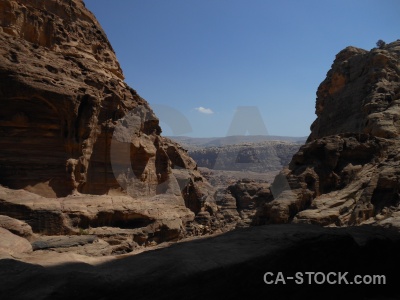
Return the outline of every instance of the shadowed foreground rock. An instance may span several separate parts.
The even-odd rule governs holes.
[[[79,263],[72,263],[49,267],[44,267],[10,259],[0,260],[0,294],[7,299],[195,299],[249,299],[253,297],[260,299],[337,299],[342,296],[351,299],[398,299],[396,286],[400,277],[398,271],[400,264],[396,257],[400,250],[400,233],[376,227],[366,226],[347,228],[325,228],[311,225],[287,224],[252,227],[227,233],[222,236],[175,244],[168,248],[148,252],[133,256],[124,256],[96,266]],[[344,285],[327,285],[307,284],[308,278],[304,275],[304,284],[296,285],[293,280],[287,280],[286,284],[266,285],[263,281],[263,277],[266,272],[284,272],[284,276],[294,276],[295,272],[349,272],[346,278],[350,283],[355,275],[386,275],[386,285]]]

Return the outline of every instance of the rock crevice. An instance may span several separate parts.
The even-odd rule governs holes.
[[[118,235],[119,230],[134,230],[124,234],[132,251],[133,240],[140,244],[150,241],[156,243],[196,234],[211,233],[224,227],[224,221],[217,217],[218,209],[213,200],[213,189],[197,170],[196,164],[182,147],[162,136],[159,121],[147,102],[125,83],[123,74],[115,54],[102,28],[92,13],[86,9],[82,0],[61,1],[55,0],[0,0],[0,183],[3,194],[23,197],[23,204],[10,197],[0,199],[0,215],[5,215],[28,222],[35,234],[78,234],[85,229],[114,228],[108,235]],[[208,210],[209,216],[207,229],[198,230],[194,215]],[[71,197],[78,197],[85,205],[71,209]],[[139,202],[149,211],[138,211]],[[133,208],[129,209],[129,202],[135,203]],[[94,199],[89,195],[100,195]]]

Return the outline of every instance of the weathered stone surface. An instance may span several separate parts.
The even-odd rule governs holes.
[[[225,220],[230,223],[235,227],[237,222],[241,222],[241,218],[237,209],[237,205],[236,201],[237,201],[230,191],[229,190],[225,188],[220,188],[216,193],[217,205],[219,206],[220,210],[223,215]]]
[[[285,224],[253,227],[230,232],[217,237],[176,244],[166,248],[131,256],[127,255],[100,264],[93,261],[93,265],[79,262],[53,266],[49,266],[47,260],[34,257],[33,264],[29,263],[30,258],[24,258],[24,262],[13,260],[0,260],[0,293],[10,299],[119,299],[244,299],[264,297],[274,299],[338,299],[344,296],[356,299],[375,299],[398,298],[399,262],[395,257],[400,252],[400,238],[398,232],[370,226],[342,228],[325,228],[318,226],[295,224]],[[345,277],[348,282],[352,282],[355,275],[386,275],[386,284],[345,284],[344,280],[340,284],[308,284],[308,278],[305,272],[321,272],[326,275],[330,272],[348,273]],[[273,272],[274,276],[267,276],[267,280],[276,279],[277,272],[282,272],[286,284],[265,284],[264,279],[265,272]],[[304,280],[303,284],[297,284],[286,277],[294,276],[296,272],[302,272]],[[321,280],[321,274],[316,280]]]
[[[381,48],[375,48],[369,51],[353,47],[348,47],[338,53],[334,62],[325,79],[318,87],[316,105],[316,112],[317,118],[311,126],[312,131],[308,139],[309,141],[331,135],[350,132],[355,133],[366,133],[374,136],[386,138],[398,137],[400,132],[400,124],[398,120],[400,100],[400,67],[399,59],[400,53],[400,39]]]
[[[18,236],[3,228],[0,228],[0,257],[3,256],[7,256],[9,255],[18,257],[18,256],[32,252],[32,247],[28,240],[24,238]]]
[[[92,257],[100,257],[127,253],[132,251],[133,247],[128,247],[125,245],[126,241],[121,242],[116,245],[111,245],[105,241],[101,239],[96,239],[93,243],[89,243],[82,245],[75,246],[69,247],[60,247],[51,249],[52,252],[83,255],[82,259],[88,261]],[[46,256],[52,255],[47,251],[34,251],[37,252],[42,252]],[[62,258],[59,260],[62,261]]]
[[[5,0],[0,2],[0,172],[1,196],[0,213],[25,221],[30,224],[36,233],[52,235],[79,233],[79,229],[104,227],[145,228],[152,237],[147,241],[148,233],[143,243],[157,243],[164,240],[179,239],[186,235],[212,233],[224,224],[213,196],[215,192],[198,171],[196,164],[182,147],[162,135],[158,120],[146,101],[124,82],[123,74],[112,48],[104,32],[92,13],[87,10],[82,0],[61,1],[53,0]],[[198,230],[194,214],[203,214],[208,211],[210,224],[209,230]],[[88,195],[108,195],[103,198]],[[25,193],[18,189],[23,189],[32,193]]]
[[[389,228],[394,228],[398,230],[400,230],[400,211],[396,211],[391,213],[387,210],[389,209],[383,209],[381,213],[381,214],[376,216],[377,222],[375,222],[381,226]],[[388,214],[389,212],[389,217],[387,216]]]
[[[92,243],[97,240],[97,237],[92,235],[85,235],[83,236],[49,236],[41,237],[32,242],[32,248],[35,252],[35,250],[40,250],[52,248],[66,248],[78,246],[81,246]]]
[[[8,230],[14,234],[26,238],[30,238],[33,234],[32,228],[28,224],[24,222],[4,215],[0,215],[0,227],[1,227]]]
[[[97,196],[93,195],[75,196],[56,199],[46,198],[21,190],[16,191],[0,187],[0,209],[3,214],[26,221],[32,228],[34,232],[47,235],[82,234],[82,230],[106,226],[130,229],[139,229],[138,234],[146,230],[145,241],[149,238],[157,242],[182,238],[186,233],[185,226],[194,220],[194,213],[184,206],[182,197],[175,197],[175,203],[169,195],[159,195],[152,198],[136,199],[126,196]]]
[[[0,87],[2,147],[1,171],[2,183],[12,188],[25,188],[45,196],[64,196],[76,189],[91,192],[100,192],[96,186],[101,183],[106,190],[110,184],[93,180],[93,170],[89,170],[89,162],[95,158],[100,150],[106,148],[104,132],[110,122],[123,116],[127,110],[136,108],[150,111],[146,102],[129,89],[123,81],[123,76],[111,47],[103,31],[91,13],[85,9],[81,1],[62,2],[52,1],[1,1],[1,34]],[[101,164],[105,167],[106,161]]]
[[[63,1],[47,0],[36,1],[19,0],[0,2],[0,106],[0,183],[12,189],[24,189],[49,198],[62,197],[75,193],[104,194],[126,193],[134,197],[144,197],[167,193],[178,195],[181,191],[172,172],[173,168],[184,168],[195,173],[196,165],[182,148],[175,143],[160,136],[161,131],[156,117],[146,101],[124,82],[123,74],[110,43],[98,22],[81,0]],[[190,173],[194,186],[202,179],[200,175]]]
[[[250,180],[243,179],[228,187],[228,189],[236,201],[236,207],[240,217],[240,219],[237,224],[237,227],[241,227],[246,226],[255,225],[257,221],[255,217],[257,210],[261,207],[267,202],[271,200],[272,194],[270,190],[270,184],[268,183],[255,182]]]
[[[400,40],[389,44],[382,49],[374,49],[370,51],[349,47],[339,53],[325,79],[318,88],[316,106],[317,119],[311,127],[311,133],[306,144],[294,155],[288,167],[277,176],[271,188],[274,192],[275,199],[265,204],[263,208],[258,210],[259,223],[284,223],[291,222],[341,226],[374,223],[387,226],[391,219],[396,224],[396,214],[400,209],[400,155],[399,128],[400,110]]]

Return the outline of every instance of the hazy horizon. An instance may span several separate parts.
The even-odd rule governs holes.
[[[252,134],[246,135],[236,135],[216,136],[211,136],[199,137],[195,137],[183,135],[166,135],[163,133],[162,132],[162,136],[169,137],[185,138],[196,139],[215,139],[231,137],[264,137],[262,136],[269,137],[277,137],[296,138],[307,138],[308,136],[293,136],[275,135],[269,135],[271,134],[265,135],[250,135]]]

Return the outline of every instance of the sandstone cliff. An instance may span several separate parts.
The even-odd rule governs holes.
[[[12,188],[23,188],[45,196],[65,196],[75,191],[94,194],[103,194],[120,187],[113,174],[113,168],[118,168],[119,161],[115,161],[113,166],[110,160],[111,143],[115,127],[120,125],[128,127],[126,119],[124,125],[120,122],[128,112],[133,112],[129,125],[129,142],[132,149],[131,161],[133,171],[138,178],[146,171],[149,175],[141,184],[150,195],[155,194],[155,185],[167,178],[169,159],[164,150],[164,142],[159,135],[161,131],[157,119],[145,100],[124,83],[122,71],[107,37],[94,17],[84,6],[82,1],[21,1],[1,1],[0,20],[1,39],[0,90],[1,110],[0,114],[1,142],[0,175],[2,184]]]
[[[307,141],[309,141],[340,133],[363,133],[382,138],[397,138],[400,133],[399,113],[398,108],[400,96],[400,85],[399,81],[400,71],[399,66],[400,44],[399,40],[380,48],[375,48],[369,51],[353,47],[348,47],[338,53],[326,78],[318,87],[315,111],[317,118],[311,126],[311,133]]]
[[[352,47],[348,47],[338,53],[331,69],[317,90],[316,110],[317,118],[311,126],[311,133],[306,144],[295,154],[287,169],[283,170],[276,178],[271,188],[275,193],[275,200],[266,203],[259,212],[257,222],[261,224],[265,223],[300,222],[339,226],[366,223],[376,223],[388,226],[399,226],[400,178],[400,156],[399,151],[400,139],[400,39],[379,49],[375,48],[369,51]]]
[[[195,215],[207,210],[209,221],[218,221],[215,216],[216,208],[212,198],[212,189],[197,170],[196,164],[182,147],[160,135],[161,131],[158,120],[146,101],[124,82],[124,76],[113,50],[104,32],[92,13],[86,9],[82,0],[61,1],[55,0],[1,0],[0,8],[0,182],[2,186],[0,196],[0,213],[25,221],[31,225],[35,233],[52,234],[78,233],[82,230],[100,226],[123,227],[128,229],[145,228],[148,234],[175,232],[174,237],[203,233],[202,224],[199,230],[194,227]],[[85,198],[84,194],[109,195],[103,198]],[[142,200],[143,206],[131,204],[129,199]],[[148,226],[158,220],[162,223],[152,228]],[[125,236],[132,241],[135,234],[130,233]],[[16,195],[14,189],[25,189]],[[172,238],[166,233],[164,240]],[[215,224],[214,229],[224,226]],[[161,203],[165,204],[164,215]],[[212,231],[210,227],[204,233]]]

